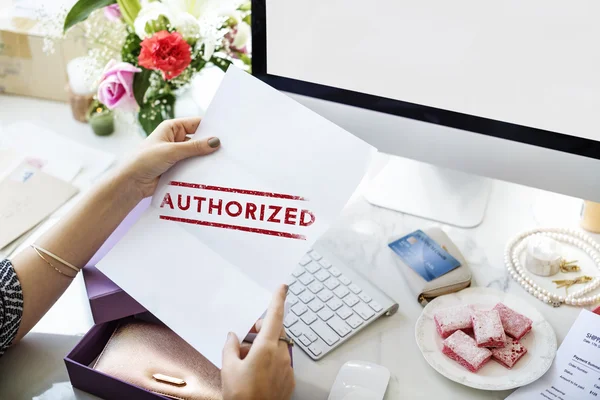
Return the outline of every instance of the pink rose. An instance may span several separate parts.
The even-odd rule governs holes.
[[[111,60],[107,65],[103,73],[98,89],[98,100],[111,110],[117,108],[125,110],[134,111],[138,109],[138,105],[135,99],[133,91],[133,81],[135,73],[141,72],[141,69],[137,68],[131,64],[123,62],[118,62]]]
[[[108,6],[103,9],[105,17],[110,21],[118,21],[121,19],[122,15],[118,4],[113,4]]]

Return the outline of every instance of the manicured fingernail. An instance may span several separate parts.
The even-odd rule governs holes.
[[[208,139],[208,145],[212,148],[216,148],[220,146],[220,139],[216,137],[211,137],[213,138]]]

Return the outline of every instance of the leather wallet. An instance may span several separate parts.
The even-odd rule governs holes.
[[[424,306],[436,297],[459,291],[471,285],[472,274],[464,257],[460,251],[443,230],[437,227],[422,230],[433,240],[446,249],[446,251],[460,262],[460,266],[449,272],[433,280],[428,282],[405,263],[394,253],[394,259],[412,291],[416,296],[419,303]],[[390,243],[404,236],[404,235],[393,238]]]
[[[94,369],[136,386],[175,400],[222,400],[220,370],[167,327],[163,325],[135,319],[131,319],[118,325],[102,352],[94,364]]]

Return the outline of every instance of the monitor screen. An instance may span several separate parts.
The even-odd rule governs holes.
[[[600,6],[598,0],[507,0],[492,2],[476,0],[267,0],[263,3],[265,24],[263,61],[266,74],[438,109],[574,136],[598,142],[600,138],[600,27],[597,22]],[[260,43],[253,43],[255,54],[260,57]]]

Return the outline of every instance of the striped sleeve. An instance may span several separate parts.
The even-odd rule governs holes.
[[[7,348],[11,345],[16,335],[20,325],[23,309],[23,299],[21,286],[13,267],[9,260],[0,261],[0,356],[4,353]]]

